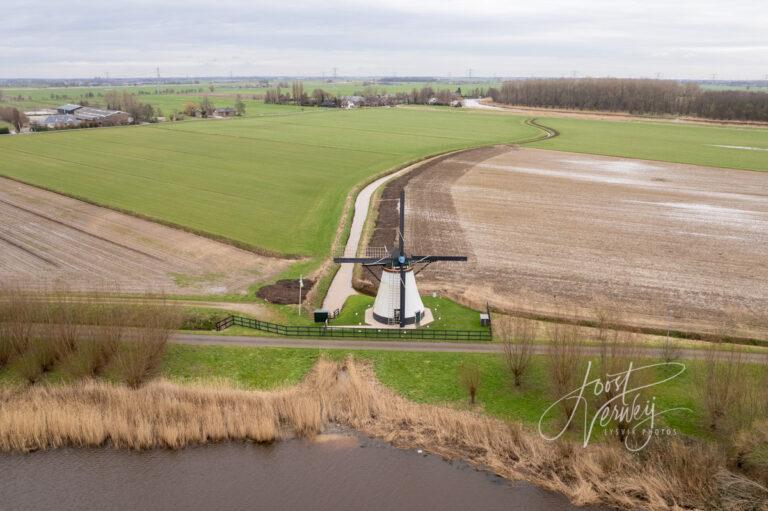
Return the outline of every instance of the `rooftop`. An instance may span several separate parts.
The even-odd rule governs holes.
[[[81,105],[73,104],[66,104],[58,107],[58,110],[71,111],[73,111],[82,108]]]
[[[80,107],[75,113],[78,119],[83,120],[93,120],[102,119],[122,112],[113,110],[109,110],[86,107]]]

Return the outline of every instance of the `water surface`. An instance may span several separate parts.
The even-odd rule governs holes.
[[[24,454],[0,454],[0,509],[5,510],[289,510],[337,511],[346,510],[477,510],[532,511],[580,509],[570,505],[565,497],[522,482],[511,482],[461,463],[449,463],[438,457],[394,448],[382,442],[353,434],[319,436],[319,441],[289,440],[266,445],[235,443],[191,447],[175,451],[161,449],[139,452],[106,448],[84,449],[68,448]]]

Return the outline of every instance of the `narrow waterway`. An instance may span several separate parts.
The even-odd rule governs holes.
[[[0,454],[0,509],[6,510],[256,510],[425,510],[506,510],[546,511],[576,509],[561,495],[545,491],[527,483],[510,482],[462,463],[449,463],[438,457],[394,448],[382,442],[346,432],[341,435],[321,435],[317,441],[291,440],[265,445],[234,443],[194,447],[176,451],[158,450],[139,452],[105,448],[91,449],[68,448],[24,454]]]

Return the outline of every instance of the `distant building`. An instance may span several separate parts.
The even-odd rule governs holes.
[[[450,106],[453,107],[461,107],[463,106],[463,102],[460,100],[453,100],[450,102]]]
[[[223,117],[231,117],[236,115],[236,111],[234,108],[230,107],[225,107],[221,108],[216,108],[214,111],[214,116]]]
[[[87,123],[92,126],[111,126],[129,124],[134,120],[128,113],[120,111],[100,109],[88,107],[80,107],[74,111],[74,115],[79,121]]]
[[[57,113],[60,114],[74,114],[74,112],[82,107],[81,105],[71,104],[64,104],[66,105],[59,106],[57,109]]]
[[[347,109],[351,108],[355,108],[361,106],[365,103],[365,98],[361,96],[344,96],[341,100],[341,107]]]
[[[56,114],[41,118],[37,118],[33,121],[30,122],[36,126],[43,126],[49,129],[60,129],[78,126],[80,122],[74,115],[66,114]]]

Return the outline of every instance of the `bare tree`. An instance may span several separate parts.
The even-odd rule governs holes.
[[[580,350],[583,340],[583,332],[581,326],[570,324],[550,323],[547,328],[547,334],[550,345],[549,367],[551,390],[554,398],[559,399],[577,388],[581,370],[581,357]],[[562,399],[561,406],[566,418],[571,416],[575,408],[574,401],[567,399]]]
[[[242,99],[241,95],[239,93],[236,97],[236,100],[234,106],[235,111],[237,116],[241,116],[245,114],[246,110],[246,105]]]
[[[528,319],[515,317],[514,318],[502,317],[495,320],[497,334],[502,345],[502,356],[506,367],[512,375],[515,387],[520,387],[529,368],[532,360],[533,350],[537,332],[537,322]]]
[[[744,378],[744,359],[742,350],[734,345],[727,346],[720,342],[714,342],[707,348],[706,356],[698,387],[704,405],[709,428],[713,431],[725,434],[732,428],[730,423],[734,418],[734,413],[739,406],[740,400],[745,397],[743,386]]]
[[[208,95],[204,95],[202,100],[200,104],[200,108],[203,117],[208,117],[214,113],[215,107]]]
[[[470,404],[474,405],[476,402],[476,397],[481,381],[481,372],[479,366],[475,363],[467,360],[463,360],[459,368],[459,376],[460,382],[469,395]]]

